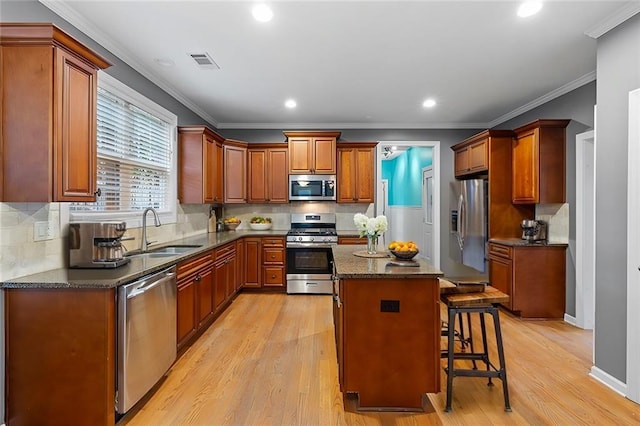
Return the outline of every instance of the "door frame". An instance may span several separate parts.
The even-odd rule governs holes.
[[[640,88],[629,92],[629,114],[628,157],[627,213],[627,325],[626,372],[627,398],[640,404],[640,364],[636,356],[640,351],[640,311],[638,307],[640,303],[640,225],[637,221],[637,214],[640,210],[640,170],[637,166],[640,162]]]
[[[590,330],[594,328],[595,320],[595,187],[595,153],[596,143],[594,130],[576,135],[576,313],[575,322],[578,327]],[[587,169],[589,157],[592,159],[591,169]],[[592,215],[585,214],[588,210]]]
[[[440,269],[441,255],[440,251],[441,247],[440,241],[441,235],[441,213],[440,209],[441,203],[440,197],[441,191],[440,166],[440,141],[392,141],[378,140],[376,160],[377,165],[376,170],[376,185],[379,194],[380,183],[382,179],[381,168],[383,155],[382,154],[382,145],[391,145],[413,147],[423,147],[432,148],[432,159],[434,186],[433,196],[434,198],[433,208],[434,212],[433,223],[434,238],[433,239],[433,265],[436,269]],[[382,207],[379,195],[376,199],[376,204],[375,208],[376,214],[382,214]],[[423,179],[421,174],[420,179]]]
[[[423,213],[423,227],[422,231],[424,235],[424,227],[427,223],[426,218],[427,216],[428,202],[425,201],[424,196],[426,195],[427,189],[425,183],[426,177],[428,173],[434,184],[435,180],[433,174],[433,163],[431,166],[423,167],[421,171],[422,181],[422,205]],[[433,228],[434,226],[433,221],[434,211],[433,200],[434,196],[432,192],[432,198],[431,213],[432,215],[430,225],[431,225],[432,239],[433,241]],[[432,250],[434,245],[432,242]],[[433,187],[432,190],[433,193]]]

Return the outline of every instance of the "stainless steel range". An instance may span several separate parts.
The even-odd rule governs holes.
[[[336,220],[335,213],[303,213],[291,215],[291,228],[286,237],[287,275],[287,293],[292,294],[298,293],[327,294],[332,294],[332,283],[333,261],[331,245],[337,243]]]

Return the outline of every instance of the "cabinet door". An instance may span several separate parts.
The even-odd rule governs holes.
[[[235,292],[237,292],[241,289],[244,284],[245,280],[245,246],[244,241],[241,239],[236,242],[236,273]]]
[[[465,148],[455,151],[454,156],[454,165],[455,177],[459,176],[464,175],[468,172],[469,168],[469,152],[467,148]]]
[[[356,202],[356,183],[357,169],[355,149],[345,148],[340,148],[337,150],[338,164],[337,187],[337,202],[350,203]]]
[[[250,149],[248,152],[248,164],[247,168],[248,176],[248,203],[266,203],[268,200],[268,183],[267,158],[267,150],[265,149],[256,150]]]
[[[261,288],[261,238],[245,238],[245,280],[244,287],[251,288]]]
[[[288,141],[288,154],[289,174],[307,174],[312,173],[312,157],[313,153],[312,146],[312,138],[308,137],[291,137]]]
[[[312,159],[313,157],[312,173],[317,174],[336,174],[336,138],[314,138],[312,147],[313,149]]]
[[[177,346],[179,351],[195,333],[197,328],[196,311],[196,288],[194,282],[189,279],[183,282],[179,282],[177,288]]]
[[[288,150],[285,148],[281,149],[269,149],[268,152],[267,172],[268,190],[268,194],[267,201],[270,203],[288,203],[288,166],[287,162]]]
[[[247,199],[246,192],[246,159],[247,155],[246,148],[231,146],[224,146],[224,203],[246,203]]]
[[[214,309],[213,308],[214,299],[213,292],[213,273],[211,268],[210,268],[198,274],[194,279],[197,290],[198,312],[198,328],[209,319],[213,313]]]
[[[512,289],[513,278],[512,269],[512,260],[500,258],[499,257],[489,256],[489,281],[491,285],[500,291],[510,296],[509,303],[505,306],[510,309],[513,309],[513,298],[515,295]]]
[[[96,70],[58,47],[56,55],[56,86],[55,90],[56,108],[55,145],[54,151],[56,170],[54,174],[55,186],[55,201],[95,201],[96,173],[96,113],[97,91]]]
[[[488,170],[488,140],[484,140],[473,144],[468,147],[469,168],[470,172],[477,172],[484,171]]]
[[[263,269],[264,274],[263,281],[263,287],[285,287],[285,281],[284,266],[265,266]]]
[[[356,201],[360,203],[373,203],[375,199],[375,178],[374,148],[358,148],[356,151],[356,157],[357,171],[355,183],[355,189]]]
[[[228,269],[227,264],[225,259],[218,261],[217,260],[214,267],[215,269],[214,302],[214,310],[218,311],[224,303],[226,299],[227,290],[228,274]]]
[[[514,204],[539,203],[539,160],[538,137],[538,130],[534,129],[518,135],[513,141],[512,160],[513,164],[512,171],[512,200]]]
[[[214,198],[214,202],[222,202],[224,198],[224,159],[223,144],[219,141],[215,144],[216,160],[215,162],[216,166],[215,173]]]
[[[203,143],[203,195],[205,203],[212,203],[216,201],[217,159],[216,142],[212,137],[206,136],[205,135]]]

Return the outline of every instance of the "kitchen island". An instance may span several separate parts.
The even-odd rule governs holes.
[[[332,250],[334,258],[334,320],[340,388],[344,395],[354,393],[358,394],[358,408],[364,410],[423,411],[425,394],[440,392],[440,332],[439,288],[438,277],[444,274],[422,259],[416,259],[412,266],[396,266],[390,257],[368,258],[356,256],[353,252],[362,252],[363,246],[346,246],[334,245]]]

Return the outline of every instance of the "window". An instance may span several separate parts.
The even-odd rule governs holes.
[[[174,223],[176,219],[176,167],[175,154],[177,117],[103,72],[99,73],[97,108],[97,187],[101,192],[94,203],[73,203],[69,208],[73,220],[126,220],[129,226],[139,226],[142,211],[147,207],[153,207],[161,216],[162,223]]]

